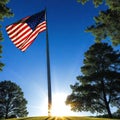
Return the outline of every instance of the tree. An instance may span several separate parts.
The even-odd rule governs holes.
[[[27,116],[28,112],[27,113],[26,106],[27,102],[21,89],[17,84],[10,81],[4,81],[0,82],[0,118],[4,118],[19,117],[23,117]]]
[[[106,4],[108,5],[108,9],[105,11],[100,11],[99,16],[94,18],[95,22],[95,24],[91,26],[86,29],[87,32],[91,32],[95,37],[96,42],[99,42],[109,37],[113,45],[115,45],[115,46],[120,44],[120,23],[119,25],[120,21],[120,0],[105,0]],[[96,7],[103,3],[103,0],[93,0],[93,4],[94,3]],[[80,2],[84,4],[85,3],[90,0],[77,0]]]
[[[86,53],[85,51],[85,55],[84,64],[81,68],[81,73],[82,71],[83,75],[77,77],[78,82],[77,82],[73,85],[70,86],[72,90],[72,93],[67,97],[66,102],[67,105],[70,104],[72,110],[75,111],[89,111],[93,113],[97,112],[100,113],[108,113],[109,117],[112,118],[111,107],[118,107],[119,109],[120,103],[120,52],[118,51],[114,51],[113,48],[106,43],[97,43],[93,45],[92,45]]]
[[[1,0],[0,3],[0,21],[3,21],[4,18],[7,17],[13,16],[13,13],[11,11],[6,5],[9,1],[10,0]],[[4,65],[1,61],[0,63],[0,70],[1,72]],[[4,40],[3,39],[2,35],[2,31],[0,30],[0,41]],[[0,55],[2,52],[2,45],[0,45]],[[0,28],[2,27],[0,24]],[[0,57],[1,59],[1,55]]]
[[[113,114],[116,118],[120,118],[120,108],[115,112]]]

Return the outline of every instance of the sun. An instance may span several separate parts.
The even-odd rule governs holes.
[[[54,95],[53,93],[52,102],[52,108],[51,112],[52,116],[70,116],[72,111],[70,110],[70,106],[66,106],[65,102],[67,95],[64,93],[55,93]]]

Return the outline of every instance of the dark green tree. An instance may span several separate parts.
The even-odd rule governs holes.
[[[77,77],[78,82],[75,83],[75,85],[71,85],[72,93],[68,96],[66,100],[66,104],[70,104],[72,110],[75,111],[89,111],[93,113],[97,112],[100,113],[108,114],[110,118],[112,118],[111,107],[118,107],[119,109],[120,103],[120,52],[118,51],[114,51],[113,48],[106,43],[97,43],[93,45],[92,45],[87,52],[85,52],[84,64],[81,68],[81,73],[82,71],[83,75]]]
[[[9,1],[10,0],[0,0],[0,21],[3,21],[5,17],[9,17],[13,15],[13,13],[11,11],[6,5]],[[2,27],[0,24],[0,42],[3,40],[1,28]],[[1,61],[0,63],[0,70],[1,72],[4,65]],[[2,45],[0,45],[0,55],[2,52]],[[1,54],[0,57],[1,59]]]
[[[17,84],[10,81],[4,81],[0,82],[0,118],[4,118],[19,117],[23,117],[27,116],[28,113],[27,110],[26,106],[27,102],[21,89]]]
[[[120,108],[115,112],[113,114],[115,117],[120,119]]]
[[[91,26],[86,29],[87,32],[91,32],[95,37],[96,42],[100,42],[100,41],[104,40],[109,37],[109,38],[111,41],[114,46],[115,44],[115,46],[120,44],[120,23],[119,25],[120,21],[120,0],[104,0],[106,1],[100,0],[93,0],[93,4],[94,2],[95,6],[98,6],[104,2],[105,2],[107,6],[108,4],[108,9],[105,11],[100,11],[99,16],[95,17],[94,16],[95,24]],[[90,0],[77,0],[80,2],[84,4],[85,3]]]

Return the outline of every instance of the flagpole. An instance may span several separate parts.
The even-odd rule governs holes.
[[[47,18],[47,10],[46,13],[46,50],[47,64],[47,75],[48,89],[48,116],[51,116],[51,111],[52,103],[52,99],[51,86],[51,80],[50,67],[50,60],[49,47],[48,35],[48,31]]]

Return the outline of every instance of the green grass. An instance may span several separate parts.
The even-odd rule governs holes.
[[[69,116],[61,117],[50,117],[46,116],[42,116],[40,117],[31,117],[21,118],[15,119],[17,118],[11,119],[6,119],[9,120],[119,120],[117,119],[113,119],[105,118],[101,118],[87,117],[73,117]]]

